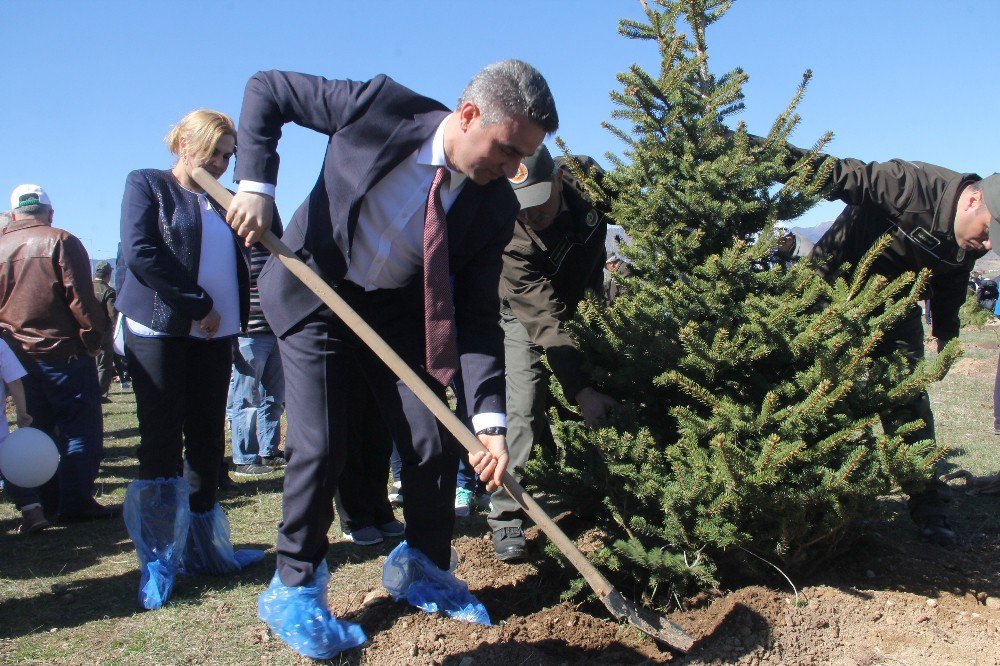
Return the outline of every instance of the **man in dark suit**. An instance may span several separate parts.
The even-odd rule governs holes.
[[[502,331],[499,326],[498,286],[503,248],[511,237],[518,205],[507,179],[558,125],[556,109],[544,78],[532,66],[512,59],[485,68],[469,83],[454,111],[381,75],[363,83],[275,71],[256,73],[247,84],[239,125],[238,192],[229,210],[229,224],[251,244],[267,229],[278,168],[277,145],[283,123],[294,122],[330,136],[321,176],[282,239],[342,296],[441,395],[458,371],[475,430],[488,452],[470,457],[478,475],[496,488],[507,463]],[[260,596],[261,615],[278,635],[305,655],[325,658],[364,639],[360,629],[331,617],[320,594],[308,593],[326,579],[327,532],[333,518],[332,501],[347,448],[349,394],[360,381],[368,382],[403,459],[402,484],[409,499],[404,508],[406,544],[446,576],[450,563],[458,447],[416,397],[324,305],[274,258],[260,274],[261,306],[278,339],[286,379],[288,424],[283,510],[278,539],[278,571],[270,589]],[[323,617],[321,623],[295,623],[300,611]],[[401,598],[416,571],[403,575]]]

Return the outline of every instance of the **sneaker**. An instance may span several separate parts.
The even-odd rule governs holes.
[[[527,549],[526,539],[522,530],[520,527],[504,527],[493,531],[492,539],[495,553],[498,560],[504,562],[510,562],[521,561],[526,557]]]
[[[367,526],[351,532],[343,531],[343,534],[346,539],[358,545],[367,546],[379,544],[383,541],[383,533],[377,527],[371,526]]]
[[[261,476],[273,473],[275,470],[272,468],[264,465],[252,464],[241,465],[237,464],[232,474],[239,477],[252,477]]]
[[[401,490],[401,485],[400,481],[393,481],[392,486],[392,490],[388,495],[389,502],[394,507],[401,507],[403,504],[403,496]]]
[[[472,491],[464,488],[459,488],[456,490],[455,505],[455,515],[459,517],[465,517],[470,515],[472,505],[474,500]]]
[[[43,509],[39,504],[35,506],[22,511],[22,521],[17,530],[17,534],[27,534],[38,533],[52,525],[45,516]]]
[[[384,537],[400,537],[404,535],[405,529],[405,525],[400,521],[393,519],[394,520],[381,524],[375,526]]]
[[[287,463],[284,453],[279,451],[275,456],[261,456],[261,465],[275,469],[280,469],[286,467]]]
[[[931,515],[919,519],[915,519],[920,530],[920,539],[922,541],[945,547],[954,547],[957,543],[957,534],[951,527],[945,517],[940,515]]]
[[[481,509],[485,511],[492,511],[492,507],[491,503],[492,493],[488,493],[484,492],[477,496],[476,501],[477,506]]]

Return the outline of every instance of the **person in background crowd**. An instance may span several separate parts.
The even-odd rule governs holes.
[[[977,304],[983,308],[993,312],[997,303],[1000,292],[996,280],[985,278],[980,280],[976,295]]]
[[[27,184],[16,187],[11,196],[12,221],[0,234],[0,329],[28,373],[23,379],[28,413],[34,417],[34,425],[54,439],[61,456],[58,472],[53,479],[36,490],[18,489],[8,483],[8,491],[17,505],[40,503],[44,512],[64,522],[105,519],[117,516],[117,509],[100,505],[94,498],[95,483],[103,453],[103,424],[95,361],[104,335],[106,315],[94,294],[87,251],[75,236],[53,226],[54,212],[49,195],[37,185]]]
[[[21,380],[27,373],[6,342],[0,339],[0,405],[6,406],[6,396],[10,395],[14,403],[16,414],[16,423],[19,428],[31,426],[32,418],[27,410],[23,384]],[[17,529],[17,534],[29,534],[36,533],[48,528],[51,524],[44,511],[40,502],[34,501],[25,490],[14,487],[13,494],[8,487],[9,494],[22,515],[22,520]],[[9,427],[5,417],[0,425],[0,447],[9,434]],[[0,475],[0,480],[6,489],[8,483]]]
[[[231,430],[234,476],[251,477],[269,474],[285,466],[284,454],[279,447],[281,440],[281,417],[284,411],[285,382],[276,337],[267,323],[261,308],[257,279],[269,255],[267,249],[257,243],[250,250],[250,308],[247,330],[238,337],[233,347],[234,358],[227,409]],[[278,224],[271,227],[279,237],[281,231]]]
[[[620,278],[632,276],[631,264],[622,255],[620,250],[622,246],[629,246],[634,243],[633,239],[628,235],[620,225],[609,224],[605,243],[606,261],[603,273],[603,300],[605,304],[610,306],[622,292],[623,288]]]
[[[187,114],[166,136],[167,147],[178,159],[170,170],[142,169],[128,174],[122,203],[121,234],[125,275],[116,305],[125,318],[125,350],[135,393],[140,436],[138,478],[128,485],[124,509],[128,531],[135,544],[141,571],[139,603],[148,610],[158,608],[169,599],[177,573],[230,574],[263,557],[263,551],[233,551],[228,521],[216,499],[220,462],[224,453],[225,408],[232,360],[231,341],[246,324],[249,313],[249,263],[243,247],[225,223],[224,216],[193,179],[191,170],[200,166],[217,179],[224,173],[235,150],[236,131],[231,119],[220,112],[202,109]]]
[[[802,259],[808,256],[812,251],[814,244],[801,234],[795,232],[784,230],[780,230],[774,250],[774,256],[775,260],[787,266],[794,262]]]
[[[115,371],[114,362],[113,338],[116,315],[115,305],[116,291],[109,283],[112,272],[110,264],[106,261],[100,261],[95,268],[93,284],[95,295],[106,315],[105,329],[100,351],[97,356],[98,378],[102,403],[110,402],[108,395]]]
[[[121,346],[119,350],[117,341],[113,348],[113,359],[115,370],[119,383],[119,390],[123,392],[131,388],[131,379],[128,372],[127,362],[123,352],[124,333],[119,324],[119,312],[116,307],[114,336],[120,337]],[[120,292],[125,273],[124,262],[121,251],[121,244],[119,241],[115,259],[115,266],[112,278],[113,284],[116,294]]]

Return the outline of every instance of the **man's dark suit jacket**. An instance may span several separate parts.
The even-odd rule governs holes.
[[[377,183],[433,134],[449,111],[443,104],[419,95],[381,74],[366,82],[327,79],[290,72],[257,72],[247,84],[239,123],[236,179],[276,184],[279,160],[277,146],[283,123],[293,122],[330,136],[322,171],[309,196],[294,214],[283,238],[286,244],[328,283],[339,284],[346,272],[363,197]],[[471,414],[506,411],[503,366],[503,335],[499,325],[498,287],[504,247],[510,239],[518,205],[507,179],[501,178],[481,187],[469,179],[447,215],[450,267],[453,279],[459,349],[466,404],[472,406]],[[271,327],[279,338],[323,304],[273,257],[263,269],[259,281],[262,308]]]

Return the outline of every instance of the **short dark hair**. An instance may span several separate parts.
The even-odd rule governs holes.
[[[495,124],[516,117],[526,119],[536,124],[549,135],[557,131],[559,122],[554,100],[546,80],[534,67],[520,60],[508,59],[487,66],[475,75],[462,93],[458,101],[459,106],[466,102],[472,102],[479,107],[482,123],[486,125]]]

